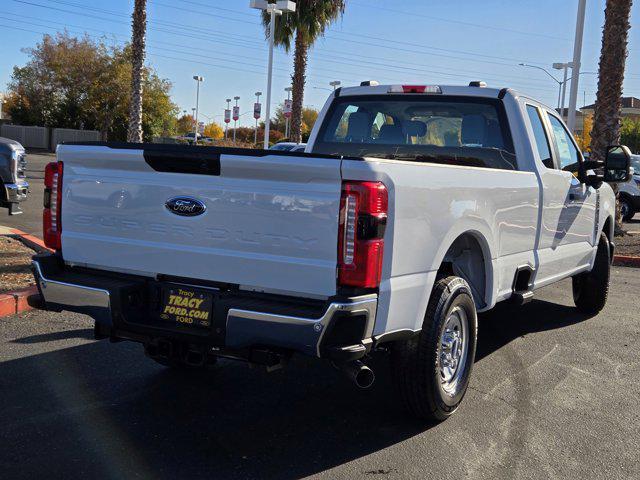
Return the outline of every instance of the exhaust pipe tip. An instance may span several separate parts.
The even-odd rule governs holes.
[[[363,365],[360,369],[356,375],[355,382],[358,387],[362,389],[367,389],[371,387],[375,381],[375,375],[373,371],[367,366]]]
[[[375,374],[371,369],[360,361],[356,359],[356,361],[346,363],[340,366],[340,368],[347,377],[355,383],[358,388],[367,389],[371,387],[375,380]]]

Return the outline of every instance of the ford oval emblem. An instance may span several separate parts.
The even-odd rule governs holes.
[[[171,198],[165,202],[165,207],[172,213],[182,216],[195,216],[203,214],[206,209],[206,205],[201,201],[191,197],[183,196],[180,196]]]

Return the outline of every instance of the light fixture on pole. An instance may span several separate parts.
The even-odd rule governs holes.
[[[285,102],[283,110],[283,114],[285,118],[285,138],[289,138],[290,123],[291,111],[291,107],[292,107],[290,98],[292,90],[292,87],[286,87],[285,90],[287,93],[287,98]]]
[[[339,81],[335,80],[337,81],[332,81],[328,84],[331,86],[332,86],[334,91],[335,91],[337,87],[341,85],[341,81]]]
[[[570,131],[574,132],[576,124],[576,110],[579,85],[579,80],[581,64],[581,59],[584,28],[586,8],[586,0],[579,0],[574,46],[574,51],[572,65],[573,75],[572,75],[569,99],[569,108],[567,124]]]
[[[523,63],[519,63],[520,66],[538,69],[544,72],[556,82],[559,86],[559,91],[558,95],[557,108],[559,109],[561,108],[561,104],[560,100],[561,96],[563,82],[559,80],[547,70],[545,68],[534,65]],[[553,64],[554,68],[556,68],[556,65],[561,65],[559,64]]]
[[[268,12],[270,14],[269,35],[269,53],[266,101],[265,131],[264,148],[268,150],[269,144],[270,125],[271,89],[272,83],[273,61],[274,36],[275,26],[275,17],[282,14],[296,11],[296,3],[290,0],[279,0],[275,3],[268,3],[267,0],[250,0],[250,7]]]
[[[259,91],[255,93],[256,97],[256,102],[254,106],[255,130],[254,141],[255,146],[257,147],[258,137],[258,121],[261,116],[261,110],[260,97],[263,93]]]
[[[235,144],[236,140],[237,122],[239,118],[239,111],[238,100],[240,99],[239,95],[234,97],[235,102],[235,106],[233,108],[234,131],[233,134],[233,141]]]
[[[198,115],[199,101],[199,97],[200,83],[204,81],[204,79],[202,76],[194,75],[193,78],[196,81],[197,85],[197,91],[196,100],[194,128],[194,142],[198,143],[197,142],[198,134]]]
[[[228,126],[231,120],[231,114],[230,105],[231,99],[227,98],[229,99],[226,99],[227,105],[227,107],[224,112],[225,132],[225,141],[228,137]]]
[[[560,115],[564,118],[565,103],[566,93],[566,86],[568,79],[568,69],[573,67],[573,62],[567,62],[565,63],[554,63],[553,68],[557,70],[563,70],[563,80],[561,83],[561,99],[559,103],[559,111]]]

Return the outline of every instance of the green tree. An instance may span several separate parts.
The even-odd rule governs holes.
[[[628,146],[634,154],[640,154],[640,119],[624,118],[622,122],[620,133],[621,136],[620,143]]]
[[[323,35],[327,27],[339,18],[344,12],[346,0],[297,0],[296,5],[296,12],[287,14],[277,17],[275,27],[274,44],[284,47],[287,52],[291,49],[292,40],[295,44],[294,61],[294,71],[292,77],[292,106],[291,129],[290,137],[292,141],[300,142],[302,138],[303,107],[304,91],[306,80],[306,71],[309,49],[318,38]],[[270,20],[270,16],[267,12],[263,12],[262,21],[268,36]]]
[[[132,37],[131,62],[132,66],[131,85],[131,96],[129,108],[129,124],[127,138],[128,142],[135,142],[140,143],[143,139],[143,92],[145,81],[144,76],[144,66],[146,35],[146,0],[135,0],[134,9],[132,16]]]
[[[606,0],[605,23],[603,30],[601,53],[599,63],[598,84],[591,137],[591,158],[596,161],[603,160],[605,155],[607,146],[620,143],[620,133],[621,101],[626,61],[628,53],[628,32],[630,28],[630,17],[632,0]],[[622,219],[618,201],[617,203],[616,214],[616,232],[622,235]],[[617,195],[617,184],[612,185]]]
[[[127,140],[130,98],[129,91],[132,73],[130,48],[108,47],[101,41],[93,41],[87,37],[77,38],[64,32],[51,36],[47,35],[33,48],[24,50],[29,56],[29,61],[22,67],[15,67],[8,88],[9,97],[8,110],[15,124],[34,125],[62,128],[93,129],[100,130],[103,140]],[[144,91],[142,125],[144,134],[143,139],[149,141],[152,137],[170,135],[175,132],[177,107],[170,99],[171,84],[157,75],[153,69],[145,67],[142,80]]]

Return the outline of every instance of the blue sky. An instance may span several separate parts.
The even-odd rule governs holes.
[[[485,80],[489,85],[513,87],[555,106],[557,101],[557,85],[541,71],[517,66],[522,61],[551,69],[552,62],[571,61],[578,0],[439,0],[347,0],[347,9],[344,15],[311,50],[305,104],[320,109],[329,93],[329,80],[341,80],[343,85],[354,85],[364,79],[375,79],[383,83],[465,84],[472,80]],[[252,124],[251,110],[255,91],[266,91],[267,45],[257,12],[248,8],[249,0],[148,0],[148,63],[173,83],[173,100],[183,109],[189,110],[195,103],[194,73],[206,77],[201,92],[201,111],[212,120],[221,121],[226,98],[241,96],[242,124]],[[14,65],[24,65],[28,56],[20,50],[35,45],[43,34],[65,29],[79,35],[86,31],[92,37],[104,37],[107,43],[123,43],[130,35],[130,14],[134,0],[0,0],[0,60],[0,92],[5,89]],[[588,0],[583,57],[583,72],[597,71],[605,0]],[[639,2],[634,2],[624,94],[640,97],[640,31],[637,27]],[[292,55],[279,50],[275,55],[273,101],[282,101],[292,67]],[[579,105],[594,102],[597,82],[596,75],[586,74],[581,77]]]

